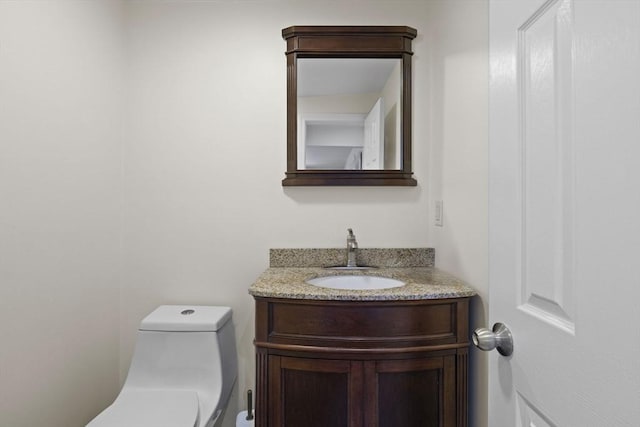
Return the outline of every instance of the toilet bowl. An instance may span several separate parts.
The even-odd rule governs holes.
[[[125,384],[114,402],[89,423],[86,427],[212,427],[220,424],[237,376],[237,354],[230,307],[208,306],[167,306],[159,307],[142,320],[138,333],[135,350]]]

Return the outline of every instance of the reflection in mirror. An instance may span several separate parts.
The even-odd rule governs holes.
[[[298,169],[357,170],[401,170],[401,124],[402,104],[401,93],[402,85],[401,60],[397,58],[299,58],[297,63],[298,69],[297,91],[298,135]]]

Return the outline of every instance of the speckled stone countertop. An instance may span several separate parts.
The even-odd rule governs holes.
[[[358,249],[356,261],[358,265],[382,267],[433,267],[435,262],[435,252],[433,248],[363,248]],[[342,265],[346,265],[347,257],[346,248],[305,248],[301,249],[270,249],[270,267],[326,267]]]
[[[468,297],[476,295],[476,291],[455,277],[431,266],[423,266],[433,263],[433,255],[429,256],[427,262],[417,266],[404,266],[398,253],[404,253],[415,260],[415,254],[422,249],[400,249],[394,254],[392,265],[400,265],[396,267],[388,267],[389,263],[381,261],[381,268],[354,271],[332,270],[317,266],[289,266],[286,262],[274,261],[274,252],[282,250],[271,250],[271,267],[264,272],[249,289],[249,293],[255,297],[320,300],[370,301],[435,299]],[[307,279],[333,275],[367,275],[387,277],[403,281],[406,285],[396,288],[369,290],[348,290],[325,288],[307,284]],[[301,261],[304,255],[286,257],[292,262],[309,264]],[[319,258],[315,257],[308,263],[317,264]],[[330,254],[333,249],[320,250]],[[303,250],[307,255],[309,250]]]

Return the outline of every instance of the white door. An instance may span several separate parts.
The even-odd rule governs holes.
[[[513,333],[514,351],[508,358],[492,351],[489,358],[489,427],[589,427],[640,426],[640,0],[550,0],[491,0],[490,11],[490,323],[504,322]]]
[[[364,138],[362,158],[362,169],[373,169],[375,170],[384,168],[384,111],[382,98],[379,98],[365,118],[364,127]]]

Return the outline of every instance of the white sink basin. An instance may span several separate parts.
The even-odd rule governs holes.
[[[384,289],[400,287],[405,285],[405,283],[399,280],[385,277],[358,275],[336,275],[332,276],[328,276],[311,279],[306,281],[306,283],[316,286],[325,288],[351,290],[367,290]]]

